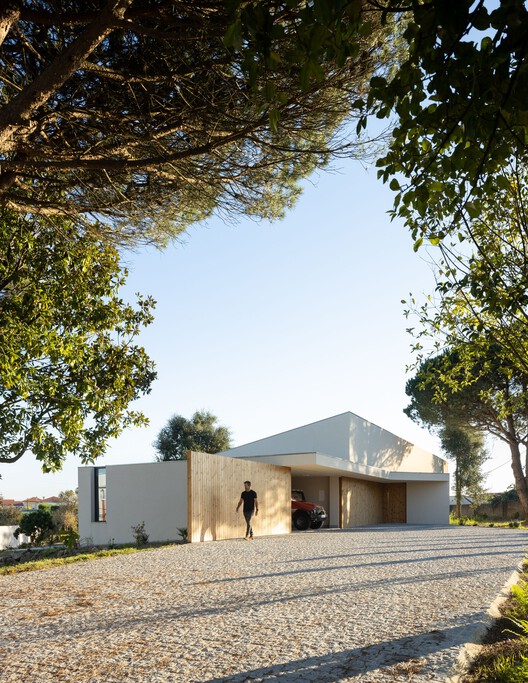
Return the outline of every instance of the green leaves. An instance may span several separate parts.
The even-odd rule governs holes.
[[[158,452],[157,461],[186,460],[188,450],[209,453],[217,453],[230,448],[230,434],[228,428],[216,424],[218,418],[208,411],[196,411],[190,421],[180,415],[173,415],[159,433],[154,444]]]
[[[117,293],[124,280],[119,268],[119,256],[116,249],[93,237],[75,234],[64,219],[49,221],[24,219],[5,210],[0,213],[0,253],[5,254],[0,266],[0,462],[15,462],[28,450],[42,463],[43,472],[59,470],[67,454],[75,454],[84,462],[90,462],[103,453],[107,439],[118,434],[129,424],[142,424],[145,418],[127,408],[132,401],[148,391],[155,376],[154,368],[143,349],[133,343],[140,330],[151,321],[154,302],[150,298],[140,299],[137,308],[123,302]]]
[[[371,98],[377,103],[378,115],[385,116],[395,112],[398,119],[390,147],[386,155],[377,162],[385,172],[380,175],[387,182],[396,172],[407,176],[408,188],[404,200],[395,204],[395,212],[402,217],[411,231],[427,235],[438,231],[440,224],[446,232],[459,231],[462,209],[473,219],[478,217],[482,201],[490,196],[491,188],[513,157],[525,155],[528,136],[528,88],[525,81],[528,76],[528,12],[523,0],[504,0],[490,10],[482,3],[460,2],[447,4],[441,0],[425,3],[411,1],[414,17],[404,34],[409,46],[409,59],[398,68],[393,79],[385,85],[380,78],[371,79]],[[396,8],[397,2],[393,0],[388,6]]]

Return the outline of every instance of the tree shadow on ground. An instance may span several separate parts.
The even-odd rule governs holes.
[[[320,683],[336,683],[356,677],[361,681],[365,680],[364,676],[375,671],[379,674],[381,670],[393,680],[398,680],[397,673],[399,669],[405,680],[412,680],[409,673],[413,666],[416,673],[426,674],[426,667],[429,680],[433,674],[435,680],[445,680],[455,663],[457,651],[443,657],[442,665],[445,671],[439,671],[436,663],[428,662],[426,658],[452,648],[461,648],[471,637],[479,627],[483,627],[482,616],[477,613],[466,619],[463,624],[447,629],[398,638],[363,647],[329,653],[322,656],[308,657],[266,667],[261,667],[226,676],[207,679],[202,683],[244,683],[248,682],[285,683],[298,683],[310,681]]]

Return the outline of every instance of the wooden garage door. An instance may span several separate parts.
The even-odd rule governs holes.
[[[396,483],[394,484],[385,484],[383,487],[383,523],[407,523],[406,510],[406,483]]]

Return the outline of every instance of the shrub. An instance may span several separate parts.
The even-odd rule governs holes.
[[[72,506],[68,505],[59,506],[54,510],[52,510],[52,515],[54,523],[56,529],[64,530],[71,529],[74,531],[78,531],[78,517],[76,509]]]
[[[19,524],[23,516],[23,512],[17,508],[10,506],[0,506],[0,526],[10,526]]]
[[[31,545],[39,545],[51,538],[54,528],[52,516],[48,510],[42,509],[38,509],[24,514],[19,526],[13,533],[16,539],[21,533],[31,537]]]
[[[149,536],[145,530],[145,523],[143,520],[140,524],[131,527],[134,534],[136,546],[139,547],[145,546],[148,542]]]
[[[71,552],[77,548],[79,541],[79,536],[77,532],[72,529],[62,530],[59,534],[59,540],[63,543],[67,550]]]

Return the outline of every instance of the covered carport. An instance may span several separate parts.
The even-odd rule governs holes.
[[[219,455],[290,467],[293,488],[302,489],[309,501],[324,506],[328,514],[328,526],[336,528],[346,528],[385,523],[432,524],[447,524],[449,519],[449,474],[445,460],[350,412],[347,412],[229,449]]]
[[[416,524],[447,524],[449,517],[449,474],[440,472],[396,472],[359,464],[316,452],[247,457],[243,459],[289,467],[291,471],[292,489],[302,489],[306,499],[325,508],[328,516],[325,526],[336,528],[349,528],[366,525],[399,523]]]

